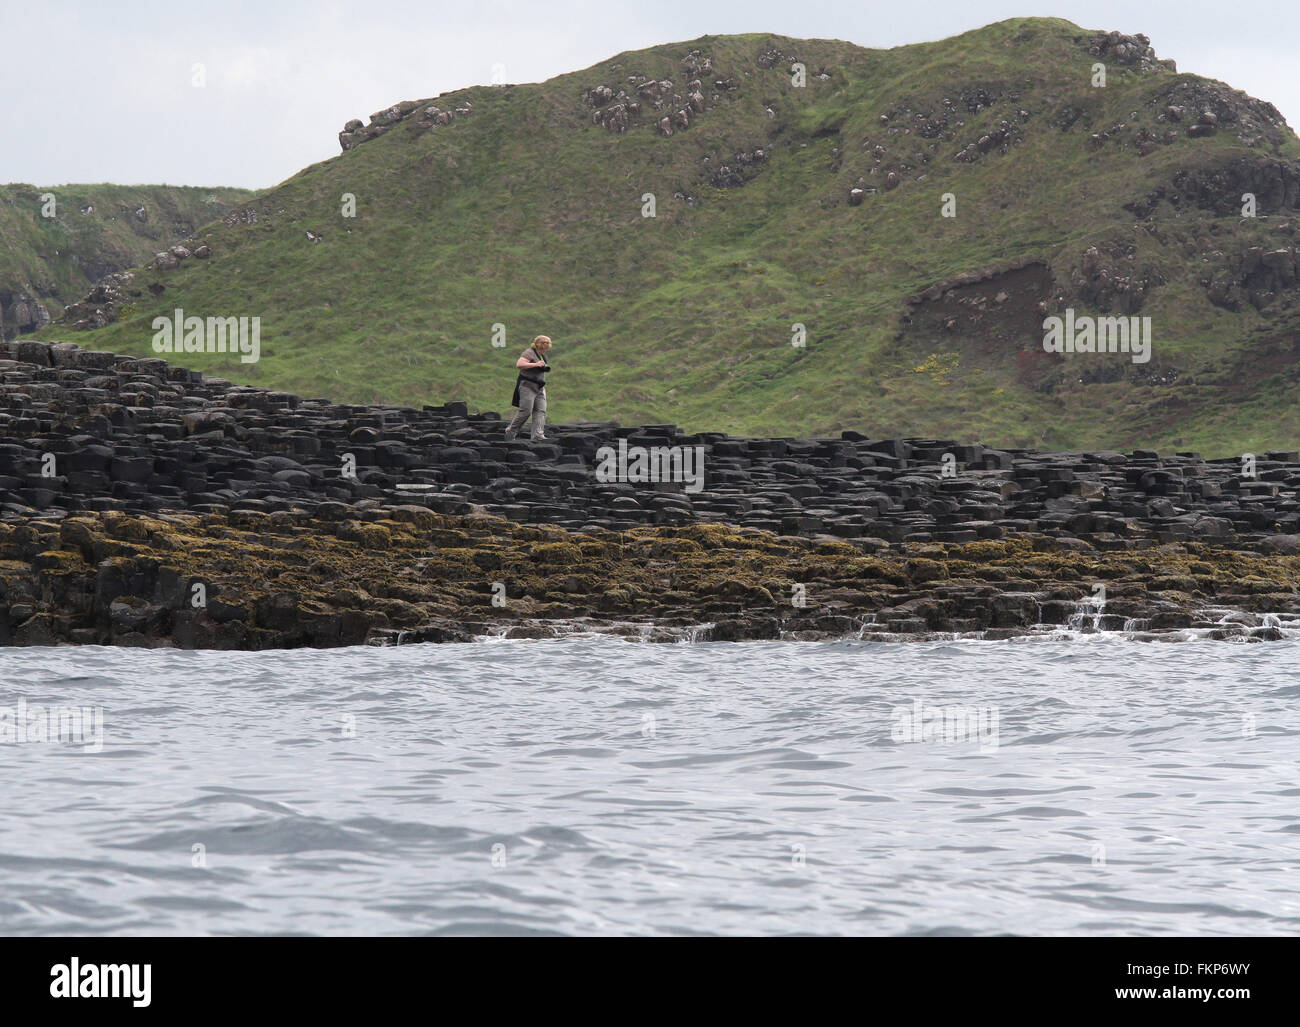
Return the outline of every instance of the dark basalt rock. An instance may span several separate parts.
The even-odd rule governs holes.
[[[51,645],[64,643],[238,649],[471,641],[477,637],[548,638],[572,631],[599,631],[652,641],[864,638],[895,641],[960,635],[996,639],[1058,631],[1122,630],[1153,640],[1190,631],[1209,638],[1247,642],[1285,638],[1300,616],[1300,554],[1264,555],[1198,543],[1154,546],[1137,552],[1100,552],[1078,539],[1022,538],[961,544],[846,542],[780,536],[718,524],[572,532],[478,515],[446,516],[417,505],[367,502],[328,511],[224,511],[143,515],[102,512],[0,524],[0,644]],[[1096,581],[1108,590],[1104,607],[1089,597]]]
[[[1031,532],[1116,545],[1198,538],[1240,543],[1300,531],[1300,467],[1293,452],[1259,454],[1254,479],[1243,477],[1238,460],[1206,461],[1195,454],[1035,453],[928,439],[873,439],[852,430],[833,440],[732,439],[714,432],[687,436],[673,425],[555,424],[548,445],[504,440],[498,414],[470,415],[462,402],[418,409],[341,405],[215,380],[158,359],[128,357],[24,340],[0,345],[0,519],[101,509],[136,511],[206,508],[329,509],[334,505],[402,496],[429,509],[452,512],[472,507],[576,530],[594,522],[621,529],[643,524],[728,520],[787,534],[902,540],[990,538]],[[642,486],[598,481],[596,451],[622,440],[636,447],[702,447],[705,483],[694,493],[674,481]]]
[[[339,404],[231,383],[165,362],[25,340],[0,344],[0,518],[13,552],[44,580],[64,567],[70,549],[89,565],[77,588],[51,579],[43,595],[54,606],[35,610],[29,597],[9,598],[7,638],[70,640],[70,631],[127,632],[146,637],[170,632],[179,644],[256,646],[270,636],[231,636],[222,625],[247,620],[230,613],[223,594],[199,617],[174,617],[175,581],[163,589],[157,563],[115,563],[117,551],[81,521],[184,512],[217,518],[222,524],[313,525],[364,551],[384,551],[387,534],[372,522],[380,509],[407,522],[489,514],[523,526],[587,535],[712,524],[803,538],[808,545],[851,542],[855,553],[893,552],[913,545],[976,546],[1030,538],[1093,560],[1112,553],[1149,552],[1167,544],[1208,544],[1220,549],[1294,556],[1300,529],[1300,454],[1286,450],[1255,454],[1255,476],[1245,477],[1240,459],[1206,460],[1194,453],[1114,452],[1041,453],[923,438],[880,439],[856,430],[821,439],[730,438],[719,433],[686,434],[673,425],[620,426],[612,422],[552,425],[549,442],[506,441],[498,414],[470,414],[463,402],[415,408]],[[599,448],[701,447],[704,483],[601,481],[596,474]],[[373,630],[272,605],[251,615],[280,644],[347,644]],[[931,632],[970,622],[993,628],[1024,626],[1024,610],[982,600],[977,609],[894,610],[882,623]],[[948,576],[944,561],[926,559],[904,568],[914,585]],[[95,622],[61,625],[57,618],[83,609],[79,587],[95,597]],[[68,524],[64,538],[41,542],[31,526]],[[740,628],[723,625],[717,637],[733,637]]]

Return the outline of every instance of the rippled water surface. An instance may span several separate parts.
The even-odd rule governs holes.
[[[655,645],[602,638],[238,654],[80,648],[0,650],[0,707],[100,706],[105,721],[102,752],[67,741],[0,743],[0,930],[6,933],[633,934],[744,933],[1292,933],[1300,929],[1300,642],[1147,644],[1096,635],[1071,641]],[[907,741],[906,729],[959,707],[982,709],[984,737]]]

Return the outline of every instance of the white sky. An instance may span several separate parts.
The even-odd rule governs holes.
[[[1291,123],[1300,118],[1300,78],[1293,69],[1300,29],[1300,5],[1290,0],[1273,9],[1200,0],[993,2],[989,0],[929,0],[924,3],[870,0],[689,0],[522,3],[509,0],[464,0],[452,4],[390,0],[365,4],[312,0],[0,0],[0,89],[6,121],[0,144],[0,180],[47,186],[76,182],[154,183],[266,187],[339,152],[337,133],[345,121],[406,100],[491,81],[494,65],[503,64],[508,82],[531,82],[589,66],[623,51],[710,34],[757,32],[847,40],[870,48],[939,39],[1006,18],[1030,15],[1063,17],[1086,28],[1148,34],[1159,56],[1176,58],[1179,69],[1216,78],[1274,104]],[[191,86],[191,68],[198,61],[206,66],[206,88]]]

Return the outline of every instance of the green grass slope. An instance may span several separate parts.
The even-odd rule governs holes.
[[[261,363],[187,353],[183,362],[235,380],[354,402],[470,402],[472,408],[507,410],[517,353],[539,331],[553,336],[552,418],[674,422],[690,428],[798,436],[852,427],[872,434],[928,435],[1053,448],[1153,445],[1223,454],[1294,444],[1300,433],[1295,231],[1300,143],[1272,107],[1207,79],[1088,53],[1100,34],[1056,19],[1015,19],[937,42],[873,52],[844,42],[751,35],[710,37],[633,52],[541,84],[473,88],[396,109],[385,133],[300,173],[199,233],[213,255],[169,271],[141,270],[116,324],[76,338],[83,345],[148,354],[156,315],[261,316]],[[1138,365],[1122,354],[1058,356],[1042,352],[1042,317],[1070,306],[1080,313],[1151,316],[1154,357]],[[642,79],[673,81],[663,112],[646,100],[622,133],[605,127],[619,99],[589,92],[603,85],[635,102]],[[700,79],[703,109],[665,136],[657,122],[689,103],[688,82]],[[1260,218],[1239,216],[1245,185],[1260,193]],[[1104,89],[1091,85],[1095,62],[1108,66]],[[342,217],[343,194],[355,196],[356,218]],[[940,216],[945,193],[956,198],[956,217]],[[807,67],[806,85],[792,84],[793,61]],[[791,346],[793,325],[806,326],[806,346]],[[507,346],[493,348],[493,325],[505,325]],[[655,195],[657,217],[642,216],[645,193]],[[50,326],[43,338],[71,337],[66,327]],[[429,107],[458,114],[441,125]]]
[[[136,266],[164,248],[183,239],[253,195],[251,190],[160,186],[72,185],[40,188],[23,184],[0,185],[0,318],[6,338],[14,336],[23,325],[35,323],[37,305],[56,319],[66,306],[82,298],[94,282],[109,273]]]

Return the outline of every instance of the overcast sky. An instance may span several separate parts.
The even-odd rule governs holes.
[[[310,0],[0,0],[0,91],[6,116],[0,151],[0,180],[45,185],[99,182],[267,187],[339,151],[336,134],[345,122],[402,101],[491,80],[498,64],[509,82],[531,82],[590,66],[619,52],[714,33],[769,32],[798,37],[840,38],[872,49],[941,38],[1005,18],[1029,15],[1062,17],[1088,28],[1147,33],[1159,56],[1176,58],[1179,69],[1213,77],[1275,104],[1293,126],[1300,117],[1300,78],[1294,68],[1300,33],[1300,5],[1291,0],[1273,8],[1184,0],[1062,2],[1058,0],[929,0],[925,3],[797,0],[654,0],[648,3],[512,2],[508,0],[466,0],[452,4],[390,0],[363,4]],[[206,66],[206,87],[191,85],[196,62]]]

